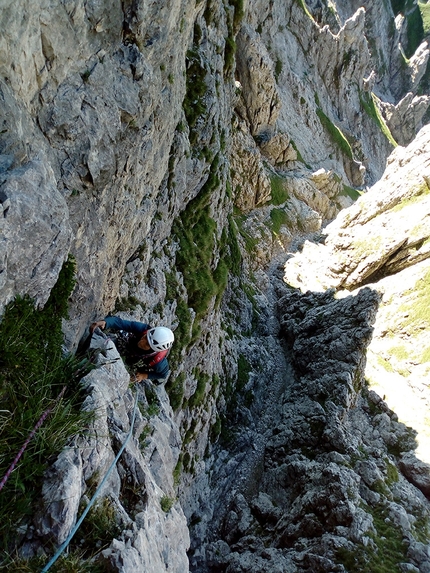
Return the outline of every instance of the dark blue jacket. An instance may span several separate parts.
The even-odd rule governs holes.
[[[136,345],[146,330],[152,327],[148,324],[135,321],[125,320],[115,316],[109,316],[104,319],[106,323],[106,329],[110,329],[114,331],[123,331],[132,334],[127,343],[127,351],[126,362],[130,365],[137,365],[137,371],[147,373],[150,380],[161,380],[167,377],[170,370],[167,358],[163,358],[160,362],[150,367],[149,364],[154,358],[154,350],[145,351]]]

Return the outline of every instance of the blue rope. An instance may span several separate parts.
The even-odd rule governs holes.
[[[41,573],[46,573],[61,555],[64,550],[69,544],[84,519],[94,503],[98,495],[125,448],[128,441],[132,434],[135,421],[138,399],[138,392],[137,390],[135,400],[132,420],[130,430],[122,446],[94,494],[94,495],[86,507],[81,516],[71,531],[66,539],[58,549],[56,553],[42,570]]]

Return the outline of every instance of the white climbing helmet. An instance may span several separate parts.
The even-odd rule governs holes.
[[[172,331],[168,328],[164,327],[156,327],[148,330],[147,335],[147,339],[150,346],[154,351],[161,351],[170,349],[173,343],[174,339],[174,335]]]

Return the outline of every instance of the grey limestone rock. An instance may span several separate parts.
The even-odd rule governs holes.
[[[430,464],[424,462],[418,459],[413,453],[408,452],[403,454],[399,462],[399,466],[401,470],[406,477],[410,481],[428,497],[430,497]]]
[[[57,280],[62,264],[70,246],[72,237],[72,230],[68,220],[68,208],[63,195],[58,191],[55,176],[45,156],[42,154],[22,167],[10,170],[3,175],[0,189],[2,208],[0,227],[2,247],[0,257],[0,287],[2,292],[1,307],[11,300],[16,293],[27,292],[40,306],[46,302],[50,292]]]

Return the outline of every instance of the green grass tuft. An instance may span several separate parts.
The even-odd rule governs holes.
[[[430,328],[430,269],[422,278],[418,280],[413,290],[410,294],[413,295],[413,299],[401,305],[399,309],[399,313],[398,328],[406,331],[409,335],[413,335]]]
[[[347,157],[353,161],[353,154],[351,146],[345,136],[342,132],[328,117],[322,110],[321,108],[317,108],[316,113],[320,120],[322,125],[329,135],[333,143],[338,146],[342,153]]]
[[[394,525],[389,517],[387,509],[383,505],[378,505],[374,507],[366,506],[366,511],[372,515],[373,523],[377,534],[369,532],[368,535],[374,543],[366,546],[357,544],[352,551],[346,548],[341,548],[337,550],[337,558],[338,562],[344,565],[348,573],[361,573],[365,571],[367,573],[402,573],[398,563],[405,562],[409,562],[406,546],[403,543],[403,537],[400,529]]]
[[[397,147],[397,143],[393,137],[377,105],[377,100],[376,96],[372,92],[371,94],[365,93],[360,96],[360,101],[363,108],[367,114],[377,125],[388,140],[393,146],[393,147]]]
[[[362,193],[361,192],[351,187],[344,184],[343,186],[343,190],[340,194],[340,195],[349,197],[355,201],[360,197]]]
[[[272,231],[275,235],[279,234],[281,226],[289,224],[289,218],[287,213],[283,209],[275,208],[270,211],[270,216],[272,224]]]
[[[174,504],[176,500],[164,494],[160,500],[160,505],[162,510],[166,513],[170,511]]]
[[[420,11],[422,20],[423,28],[423,32],[424,36],[427,36],[430,32],[430,4],[418,0],[418,4],[417,4]]]
[[[40,495],[41,478],[53,456],[60,452],[70,437],[82,429],[88,421],[88,415],[79,411],[82,398],[79,391],[79,379],[93,367],[87,360],[63,355],[62,319],[67,317],[68,299],[75,283],[75,261],[70,258],[64,264],[57,281],[44,308],[38,310],[29,297],[17,298],[6,307],[0,326],[0,409],[2,413],[0,443],[0,475],[3,476],[43,412],[50,408],[54,408],[30,443],[2,491],[3,500],[0,511],[0,545],[6,550],[13,546],[16,536],[14,532],[17,527],[26,523],[33,511],[34,504]],[[62,400],[56,405],[55,400],[64,386],[68,388]]]
[[[271,189],[271,203],[276,206],[284,203],[288,200],[289,196],[288,192],[285,186],[285,179],[278,175],[270,175]]]

